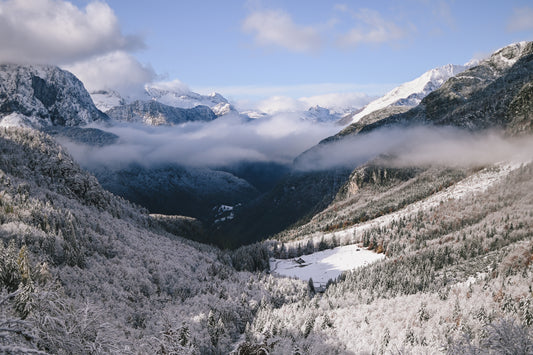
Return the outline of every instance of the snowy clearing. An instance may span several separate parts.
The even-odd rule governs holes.
[[[329,279],[335,279],[344,271],[367,265],[371,263],[385,258],[384,254],[378,254],[355,245],[347,245],[306,255],[292,259],[270,259],[270,266],[271,272],[282,276],[295,277],[306,281],[312,277],[315,287],[325,286]]]

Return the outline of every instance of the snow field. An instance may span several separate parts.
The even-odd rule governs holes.
[[[355,245],[347,245],[306,255],[293,259],[270,259],[270,266],[271,272],[282,276],[295,277],[306,281],[312,277],[315,287],[321,286],[325,286],[329,279],[335,280],[343,271],[350,270],[366,265],[385,258],[384,254],[378,254]],[[304,260],[303,264],[296,261]]]

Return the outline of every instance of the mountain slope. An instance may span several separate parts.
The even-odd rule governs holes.
[[[180,109],[192,109],[202,105],[208,107],[213,111],[217,117],[224,115],[231,112],[237,112],[229,102],[221,95],[217,93],[213,93],[208,95],[203,95],[190,91],[185,88],[177,88],[172,85],[164,84],[153,84],[146,85],[144,93],[141,97],[134,98],[122,97],[117,91],[103,90],[95,91],[90,94],[97,107],[104,112],[126,105],[137,103],[137,111],[140,105],[149,105],[150,102],[157,102],[162,107],[167,106]]]
[[[108,120],[107,116],[96,108],[82,83],[72,74],[53,66],[27,66],[11,64],[1,64],[0,69],[0,120],[20,122],[27,125],[38,127],[54,125],[59,126],[74,126],[85,125],[91,122]]]
[[[262,210],[272,210],[311,211],[315,214],[325,209],[324,205],[316,205],[317,201],[322,201],[319,195],[323,188],[317,184],[321,181],[310,178],[317,173],[321,173],[332,178],[319,184],[333,186],[330,181],[342,181],[334,194],[348,206],[353,203],[348,196],[342,197],[342,190],[348,191],[350,185],[356,186],[357,170],[353,170],[351,175],[343,173],[336,177],[334,171],[341,166],[323,164],[324,160],[330,163],[339,159],[336,155],[349,155],[355,149],[353,145],[347,144],[344,151],[340,150],[345,143],[372,136],[364,135],[383,127],[400,127],[408,132],[413,125],[443,125],[476,131],[491,128],[504,128],[511,134],[531,132],[531,103],[528,99],[531,94],[531,83],[533,79],[533,43],[522,42],[505,48],[494,53],[490,58],[450,79],[439,88],[425,97],[417,107],[408,109],[401,106],[391,106],[374,112],[346,128],[337,135],[324,140],[295,159],[294,167],[300,171],[292,182],[294,186],[306,186],[306,191],[317,192],[317,196],[311,200],[305,197],[308,192],[288,195],[283,199],[275,197],[263,200]],[[375,218],[377,214],[393,211],[418,199],[426,197],[443,186],[456,182],[469,173],[462,170],[462,168],[449,170],[445,168],[428,173],[424,173],[427,167],[409,166],[399,169],[393,163],[369,168],[373,174],[386,174],[389,180],[393,176],[410,176],[404,191],[407,200],[402,203],[389,203],[386,198],[377,203],[378,208],[369,202],[356,213],[349,212],[346,218],[338,221],[328,221],[333,229],[357,223],[361,218]],[[284,225],[307,223],[312,216],[302,213],[284,214]],[[375,157],[378,153],[356,145],[365,152],[349,168],[344,157],[344,167],[351,170]],[[273,231],[276,222],[270,221],[267,223],[254,225],[257,229]],[[386,185],[388,189],[401,189],[404,183],[401,178]],[[314,220],[314,228],[321,230],[328,228],[326,224]],[[393,136],[386,136],[382,141],[381,146],[393,139]],[[397,151],[388,152],[391,156],[392,162]],[[413,168],[418,172],[413,176],[408,172]],[[337,214],[336,209],[328,212],[332,217]],[[281,184],[273,189],[281,191],[283,185]],[[291,235],[292,231],[286,230],[282,235]],[[303,204],[298,208],[291,208],[299,202]],[[416,180],[425,182],[421,185],[417,185]]]
[[[103,168],[97,168],[93,171],[104,188],[131,201],[139,204],[150,210],[151,213],[178,214],[199,218],[204,221],[208,221],[212,215],[212,209],[216,206],[221,204],[232,205],[250,200],[258,195],[258,191],[246,181],[236,177],[230,173],[203,168],[194,168],[169,165],[159,167],[149,168],[138,166],[132,166],[117,171]]]
[[[375,111],[383,109],[387,107],[413,107],[418,105],[423,98],[433,91],[439,88],[445,81],[467,69],[467,66],[455,65],[450,64],[433,69],[426,72],[419,77],[409,82],[403,84],[395,88],[383,96],[371,102],[362,109],[353,115],[347,116],[343,119],[343,123],[355,123],[359,121],[364,117]]]
[[[491,128],[499,128],[516,133],[525,133],[530,132],[532,126],[523,122],[523,115],[514,115],[522,109],[516,106],[521,103],[528,106],[522,108],[527,111],[531,105],[523,99],[529,94],[533,77],[533,42],[521,42],[504,48],[494,53],[491,57],[466,71],[450,79],[439,89],[431,93],[415,108],[403,114],[394,115],[366,126],[361,132],[368,132],[380,127],[395,125],[418,124],[448,125],[471,130],[477,130]]]
[[[39,350],[45,353],[111,353],[122,354],[145,353],[228,353],[251,321],[262,299],[294,300],[304,294],[304,285],[248,272],[235,272],[230,255],[224,255],[215,248],[195,243],[169,233],[164,230],[180,230],[177,218],[151,217],[144,211],[102,189],[95,178],[80,169],[67,153],[48,136],[32,129],[0,129],[0,301],[1,338],[0,353],[29,353]],[[280,286],[272,293],[263,287],[267,284]],[[180,341],[167,335],[183,333]],[[236,265],[246,265],[243,258],[237,258]],[[257,266],[265,262],[258,258],[253,261]],[[253,248],[248,250],[247,256],[255,256]]]
[[[173,107],[154,101],[134,101],[133,103],[118,106],[110,109],[106,112],[109,117],[115,120],[125,122],[143,123],[149,125],[155,126],[162,125],[171,125],[197,121],[210,121],[218,117],[208,106],[197,106],[188,109]]]

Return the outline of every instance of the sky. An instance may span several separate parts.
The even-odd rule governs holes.
[[[497,1],[457,0],[320,1],[278,0],[179,1],[169,0],[136,1],[118,0],[97,1],[77,0],[70,2],[59,0],[0,0],[0,61],[55,64],[75,72],[89,89],[112,88],[124,92],[132,92],[153,81],[173,81],[201,93],[216,91],[233,100],[258,100],[274,96],[283,96],[295,98],[336,93],[361,93],[372,96],[381,95],[398,84],[414,79],[429,69],[449,63],[462,64],[473,58],[483,57],[508,44],[533,38],[533,2],[520,0]]]

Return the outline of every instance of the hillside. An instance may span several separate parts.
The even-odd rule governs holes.
[[[411,108],[417,106],[423,98],[433,91],[437,89],[450,78],[458,74],[467,69],[467,66],[455,65],[448,64],[444,66],[432,69],[426,72],[419,77],[409,82],[403,84],[390,91],[383,96],[371,102],[362,109],[354,114],[345,117],[343,121],[351,124],[359,122],[363,118],[373,113],[373,112],[387,108],[400,108],[398,107]]]
[[[242,333],[247,322],[251,322],[261,300],[268,301],[272,297],[297,300],[304,286],[262,275],[234,271],[230,258],[214,248],[192,242],[166,232],[157,216],[151,217],[143,210],[103,190],[94,177],[81,170],[65,151],[46,135],[28,129],[0,129],[0,172],[1,190],[0,205],[1,303],[0,320],[2,324],[0,349],[2,353],[25,353],[40,350],[46,353],[153,353],[157,351],[187,353],[226,353]],[[267,284],[288,287],[292,292],[282,294],[279,288],[272,293],[263,286]],[[180,340],[169,335],[182,332]]]

